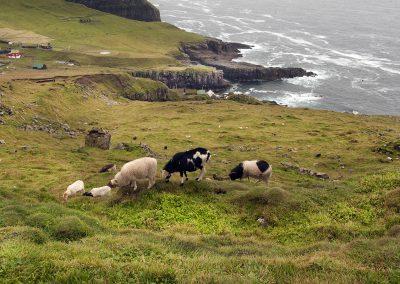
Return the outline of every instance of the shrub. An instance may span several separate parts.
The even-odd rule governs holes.
[[[78,217],[74,216],[65,216],[67,217],[62,217],[55,220],[55,223],[51,229],[53,237],[58,240],[63,241],[73,241],[78,240],[87,236],[90,234],[90,228],[82,221]]]
[[[234,199],[233,202],[240,205],[246,205],[250,204],[255,205],[271,205],[276,206],[286,202],[290,195],[287,191],[277,188],[269,188],[271,189],[263,190],[257,189],[249,191]]]
[[[387,233],[389,236],[394,237],[400,237],[400,225],[395,225],[389,229]]]
[[[385,204],[388,208],[393,209],[398,213],[400,213],[400,188],[398,188],[386,194],[385,200]]]
[[[45,243],[48,239],[47,235],[41,230],[37,228],[27,227],[29,226],[24,226],[22,227],[8,227],[0,229],[0,240],[14,239],[16,238],[28,241],[30,241],[37,244],[41,244]]]

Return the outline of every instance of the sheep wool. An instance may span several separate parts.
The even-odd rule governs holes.
[[[109,185],[111,187],[119,187],[130,186],[137,190],[137,181],[147,179],[149,183],[148,184],[148,190],[154,186],[156,180],[157,166],[157,160],[149,157],[145,157],[126,163],[110,182]]]
[[[77,181],[67,187],[67,190],[64,192],[63,197],[64,201],[67,202],[68,198],[74,195],[75,195],[80,192],[84,191],[84,182],[80,180]]]
[[[94,188],[88,192],[86,192],[83,194],[84,196],[97,197],[102,197],[107,195],[111,192],[111,188],[108,186],[102,186],[104,187]]]
[[[263,181],[268,185],[270,177],[272,176],[272,166],[267,163],[266,161],[260,160],[254,160],[252,161],[244,161],[234,168],[229,175],[231,180],[235,180],[245,178],[249,178],[249,177],[257,179],[261,181]]]

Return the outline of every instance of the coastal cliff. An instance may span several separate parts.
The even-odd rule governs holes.
[[[207,38],[206,40],[200,43],[184,43],[181,48],[183,52],[187,54],[191,60],[207,66],[211,66],[223,71],[225,78],[233,82],[244,82],[267,81],[272,81],[287,78],[310,76],[315,76],[314,72],[308,72],[301,68],[287,68],[273,67],[267,68],[260,65],[257,65],[244,62],[234,62],[233,60],[242,57],[240,49],[251,49],[251,46],[238,43],[227,43],[217,39],[211,38]]]
[[[71,2],[82,4],[90,8],[98,10],[104,12],[109,13],[126,18],[136,20],[150,22],[161,22],[160,11],[156,7],[146,0],[65,0]]]
[[[174,89],[179,88],[204,89],[208,89],[221,90],[226,88],[230,86],[230,83],[224,79],[224,73],[219,70],[212,71],[189,69],[191,68],[179,71],[171,70],[156,71],[152,70],[144,71],[137,71],[132,73],[133,77],[149,78],[153,80],[162,82],[170,88]]]

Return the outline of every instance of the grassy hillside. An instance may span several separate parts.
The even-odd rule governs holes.
[[[2,0],[0,12],[0,36],[2,28],[13,29],[17,35],[22,31],[27,31],[37,34],[38,39],[44,36],[52,39],[52,44],[56,50],[52,52],[26,50],[27,56],[35,56],[36,60],[48,61],[72,59],[77,61],[84,65],[94,65],[114,67],[126,66],[135,67],[151,67],[171,64],[175,66],[178,62],[173,58],[179,54],[178,47],[181,42],[202,40],[202,37],[195,34],[185,32],[167,23],[149,23],[130,20],[93,10],[80,5],[66,2],[62,0],[40,0],[30,1],[24,0],[8,1]],[[91,23],[80,23],[80,19],[90,19]],[[101,52],[111,52],[108,54],[101,54]]]
[[[196,101],[152,103],[130,101],[118,95],[122,92],[106,81],[88,85],[69,79],[48,83],[23,81],[3,82],[1,86],[3,104],[13,109],[14,115],[1,117],[5,124],[0,126],[0,137],[6,144],[0,146],[0,279],[4,282],[135,282],[158,283],[193,282],[341,282],[399,283],[400,279],[400,224],[399,197],[400,178],[398,152],[391,155],[394,161],[386,164],[387,155],[372,150],[399,139],[400,123],[399,117],[371,117],[303,109],[291,109],[275,106],[249,105],[226,101]],[[61,196],[67,185],[78,179],[84,179],[88,188],[104,185],[113,175],[96,173],[104,165],[113,161],[120,166],[125,162],[146,155],[138,143],[143,141],[159,154],[159,168],[174,152],[197,146],[206,146],[213,154],[205,182],[194,182],[194,174],[184,188],[179,187],[177,177],[171,185],[159,180],[155,188],[134,193],[127,190],[115,190],[110,197],[99,199],[73,198],[65,206],[61,201]],[[233,166],[243,159],[265,158],[274,166],[274,174],[269,189],[252,181],[232,182],[209,179],[215,174],[225,177]],[[132,145],[130,151],[116,150],[103,151],[84,147],[84,133],[95,125],[111,130],[113,146],[123,142]],[[283,161],[330,174],[331,180],[322,180],[285,169]],[[265,218],[264,227],[257,222],[259,217]]]

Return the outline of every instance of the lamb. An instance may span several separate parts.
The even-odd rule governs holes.
[[[254,160],[252,161],[244,161],[234,168],[229,175],[230,179],[234,180],[251,177],[265,182],[268,187],[269,180],[272,174],[272,166],[267,163],[266,161],[260,160]]]
[[[181,177],[181,186],[185,185],[184,184],[185,180],[188,180],[187,172],[194,172],[199,169],[201,170],[199,177],[195,180],[200,181],[203,179],[206,172],[205,166],[207,162],[209,162],[211,155],[210,151],[204,148],[197,148],[185,152],[181,152],[174,155],[171,160],[167,163],[163,169],[163,176],[168,183],[173,173],[179,172]]]
[[[67,190],[64,192],[63,197],[64,202],[67,202],[69,197],[70,197],[77,194],[78,193],[84,191],[84,182],[80,180],[77,181],[67,187]]]
[[[83,196],[96,197],[102,197],[108,195],[111,191],[111,187],[107,186],[102,186],[104,187],[94,188],[91,191],[87,192],[84,193]]]
[[[155,158],[145,157],[130,162],[125,164],[121,169],[109,183],[108,185],[112,188],[119,187],[130,186],[137,190],[137,180],[147,179],[149,183],[148,184],[148,189],[152,188],[155,185],[157,169],[157,161]]]

